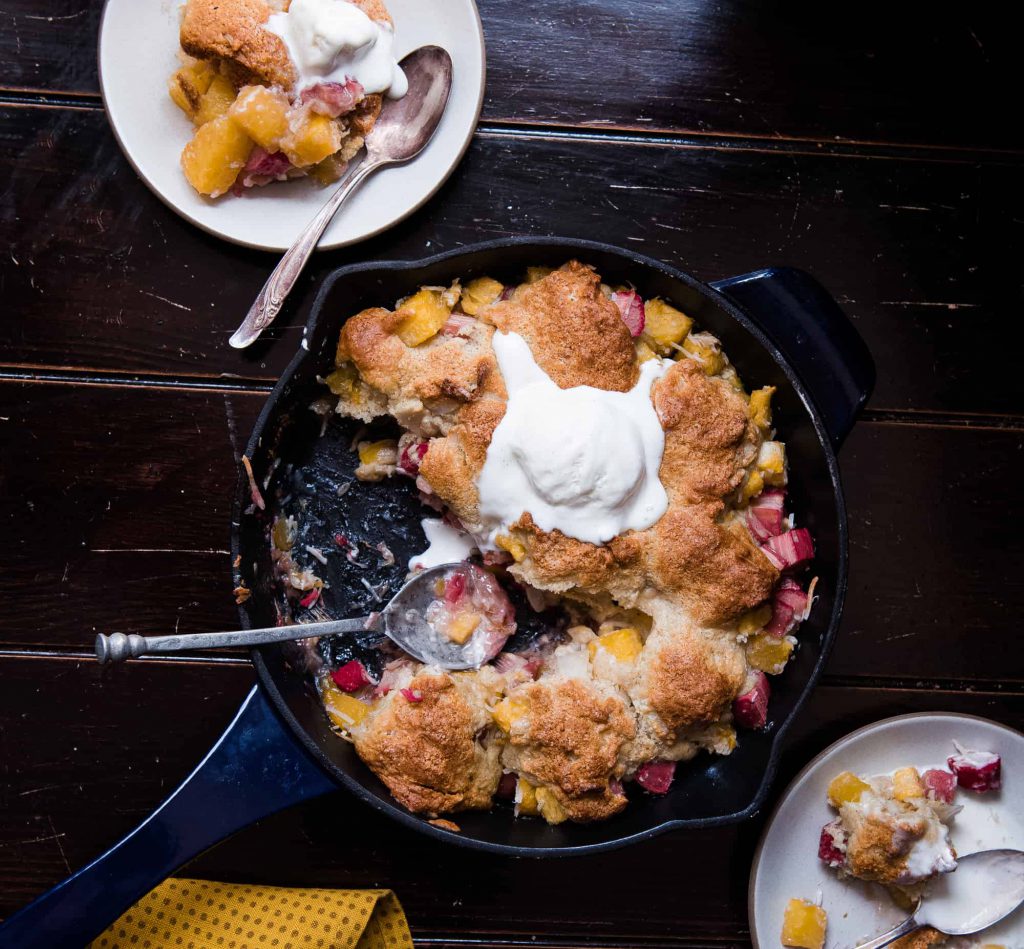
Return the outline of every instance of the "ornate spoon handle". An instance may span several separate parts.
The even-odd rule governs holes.
[[[353,169],[284,255],[258,295],[242,323],[228,341],[233,348],[245,348],[257,339],[276,317],[324,231],[340,207],[366,177],[385,163],[368,156]]]
[[[166,653],[192,649],[222,648],[229,646],[249,646],[329,635],[371,631],[375,640],[381,635],[376,632],[379,620],[376,616],[237,631],[145,637],[135,634],[114,633],[110,635],[98,634],[95,645],[97,658],[100,663],[113,663],[151,653]]]

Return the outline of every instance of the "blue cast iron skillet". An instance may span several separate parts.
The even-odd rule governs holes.
[[[820,675],[838,625],[847,582],[847,524],[836,454],[874,385],[874,366],[864,343],[831,297],[809,276],[793,269],[766,269],[707,285],[663,263],[609,245],[559,238],[517,238],[480,244],[415,262],[370,262],[341,267],[321,286],[300,349],[266,403],[246,450],[260,482],[270,473],[269,508],[289,486],[274,490],[290,463],[307,474],[297,488],[322,499],[325,485],[345,476],[315,445],[330,446],[330,438],[319,439],[321,421],[307,407],[325,391],[316,377],[330,371],[340,326],[346,317],[368,306],[388,305],[422,285],[443,285],[485,274],[515,283],[528,266],[557,266],[574,257],[595,266],[608,283],[633,283],[644,297],[661,296],[676,304],[717,336],[748,386],[775,385],[774,419],[790,458],[789,501],[802,526],[810,527],[816,542],[817,602],[800,631],[800,647],[783,675],[773,679],[769,728],[745,734],[729,757],[701,756],[679,768],[671,791],[662,798],[633,793],[626,811],[597,825],[548,825],[538,820],[513,820],[508,809],[458,814],[461,833],[449,832],[403,810],[348,744],[332,732],[307,678],[293,669],[294,654],[274,645],[253,651],[259,681],[224,735],[187,780],[145,823],[105,854],[0,926],[0,946],[82,946],[143,894],[195,855],[237,830],[284,807],[342,788],[408,827],[459,846],[514,856],[562,856],[607,850],[672,830],[742,822],[761,808],[776,768],[782,737]],[[245,626],[272,624],[280,594],[272,582],[266,534],[268,513],[252,512],[248,480],[239,477],[231,553],[241,558],[236,577],[255,591],[240,611]],[[402,497],[375,495],[336,498],[324,522],[339,516],[378,530],[396,522],[414,526],[390,539],[399,562],[422,540],[417,521],[421,512],[411,490]],[[345,576],[331,576],[331,607],[341,616],[369,607],[364,588]]]

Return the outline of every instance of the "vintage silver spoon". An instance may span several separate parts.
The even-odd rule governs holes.
[[[252,344],[275,318],[326,228],[340,207],[366,177],[379,168],[408,161],[420,153],[436,130],[446,106],[452,82],[452,61],[446,50],[436,46],[424,46],[407,55],[400,64],[408,79],[408,92],[400,99],[387,99],[375,125],[365,139],[365,157],[346,174],[340,186],[284,255],[259,294],[242,323],[229,340],[231,347],[244,348]]]
[[[343,634],[360,634],[371,642],[379,641],[383,633],[407,653],[422,662],[453,670],[477,668],[496,653],[493,639],[489,642],[483,625],[461,646],[434,631],[423,618],[426,608],[438,598],[436,582],[455,569],[468,571],[469,578],[481,577],[484,582],[493,582],[489,574],[473,564],[462,562],[442,565],[421,571],[404,584],[382,611],[366,617],[228,632],[217,632],[149,637],[125,633],[99,634],[94,645],[99,663],[113,663],[144,655],[233,646],[252,646],[285,641]]]
[[[860,945],[857,949],[879,949],[927,925],[947,935],[956,936],[975,934],[999,922],[1024,903],[1024,850],[997,849],[973,853],[960,858],[955,871],[942,875],[930,883],[924,898],[920,900],[910,916],[891,931]]]

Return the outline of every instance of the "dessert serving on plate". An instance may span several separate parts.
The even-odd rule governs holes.
[[[629,782],[654,795],[668,791],[677,765],[703,751],[728,755],[737,743],[737,729],[762,729],[769,722],[769,676],[781,674],[797,643],[795,632],[813,603],[813,584],[794,576],[814,556],[810,534],[785,514],[786,447],[773,438],[769,387],[748,393],[718,341],[666,300],[644,299],[631,287],[607,287],[593,269],[573,260],[555,271],[532,267],[522,284],[507,286],[486,276],[445,287],[423,287],[390,309],[372,307],[349,318],[341,332],[334,369],[325,378],[338,413],[368,424],[391,418],[401,431],[397,438],[357,437],[360,479],[413,478],[432,516],[423,522],[430,547],[408,563],[411,570],[472,557],[486,565],[495,583],[470,590],[457,572],[437,587],[436,627],[452,639],[487,634],[486,662],[475,671],[448,673],[385,651],[338,663],[323,649],[316,682],[330,720],[405,807],[428,816],[490,807],[497,797],[515,800],[517,814],[539,815],[551,822],[606,819],[626,807]],[[294,519],[280,516],[271,530],[275,561],[295,615],[315,607],[323,582],[296,546]],[[340,533],[334,551],[316,550],[317,558],[360,556]]]
[[[394,31],[390,15],[381,0],[219,0],[188,0],[183,9],[180,32],[182,66],[170,77],[170,97],[197,126],[181,157],[183,171],[196,192],[213,197],[295,177],[311,176],[323,184],[338,180],[380,115],[383,95],[399,98],[406,92],[406,80],[393,55]]]

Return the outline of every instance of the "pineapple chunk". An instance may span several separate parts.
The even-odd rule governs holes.
[[[303,123],[280,140],[280,148],[295,166],[304,167],[317,164],[338,150],[341,145],[341,134],[339,124],[328,116],[310,112]]]
[[[771,425],[772,416],[771,409],[771,399],[776,387],[768,386],[751,393],[749,401],[749,416],[752,421],[763,430],[768,430]]]
[[[741,501],[747,501],[761,494],[765,486],[765,476],[760,470],[753,470],[748,472],[741,487],[740,492]]]
[[[404,344],[411,347],[419,345],[437,334],[450,317],[452,306],[447,302],[443,291],[424,287],[402,304],[398,312],[404,317],[395,331]]]
[[[328,716],[334,725],[345,730],[358,726],[365,718],[369,711],[369,705],[343,692],[332,684],[323,690],[323,699]]]
[[[273,91],[265,86],[245,86],[239,93],[230,109],[230,113],[241,128],[261,147],[270,152],[277,152],[281,138],[288,132],[288,100],[282,93]]]
[[[771,621],[772,613],[772,608],[770,604],[766,603],[761,606],[749,611],[742,616],[739,622],[738,630],[740,634],[749,635],[762,629]]]
[[[464,612],[455,617],[446,627],[445,633],[449,640],[459,645],[465,644],[481,622],[481,615],[471,612]]]
[[[780,939],[783,945],[800,949],[823,949],[827,923],[827,912],[821,907],[802,899],[791,899],[786,907],[783,926]]]
[[[359,401],[359,373],[352,364],[344,364],[326,377],[325,382],[332,393],[346,400],[355,402]]]
[[[171,99],[193,121],[202,97],[208,90],[216,74],[212,66],[204,61],[197,61],[181,67],[170,78],[168,86]]]
[[[687,336],[682,343],[683,349],[697,358],[707,376],[716,375],[721,372],[725,365],[725,360],[720,348],[714,345],[706,339],[699,339],[694,336]]]
[[[526,555],[526,549],[524,544],[510,535],[498,535],[494,542],[496,546],[510,554],[516,562],[521,562]]]
[[[361,442],[358,447],[358,455],[361,465],[373,465],[378,463],[389,464],[394,464],[397,457],[397,445],[394,439],[385,439],[374,442]]]
[[[522,778],[518,778],[515,796],[515,816],[537,816],[539,812],[538,801],[535,788]]]
[[[488,277],[482,277],[471,281],[463,291],[461,301],[463,311],[469,315],[475,316],[481,308],[494,302],[499,298],[504,288],[501,283]]]
[[[638,362],[641,364],[653,358],[656,358],[658,354],[642,336],[636,342],[635,346]]]
[[[630,627],[624,627],[603,634],[588,643],[588,651],[592,660],[596,658],[599,650],[606,653],[620,662],[633,662],[640,654],[643,644],[637,631]]]
[[[865,791],[870,790],[870,786],[856,775],[849,771],[844,771],[831,781],[828,788],[828,798],[830,803],[837,808],[846,803],[857,803]]]
[[[223,115],[199,127],[191,141],[186,146],[181,157],[182,168],[190,184],[201,194],[216,197],[230,189],[249,157],[253,143],[228,115]]]
[[[194,120],[197,125],[201,126],[228,112],[236,97],[236,92],[232,83],[225,77],[219,74],[214,76],[207,90],[202,96],[195,112]]]
[[[658,298],[646,301],[644,334],[652,339],[658,348],[667,351],[674,345],[679,345],[692,329],[693,320],[678,310]]]
[[[558,824],[564,822],[568,816],[553,792],[546,788],[537,787],[534,791],[537,807],[542,817],[550,824]]]
[[[893,795],[897,800],[904,801],[925,797],[925,789],[918,771],[913,766],[896,770],[893,775]]]
[[[545,278],[553,272],[553,268],[547,267],[527,267],[525,283],[531,284]]]
[[[746,655],[749,666],[770,674],[777,674],[782,671],[794,648],[793,642],[787,638],[778,638],[765,634],[757,634],[747,641],[746,648]]]
[[[492,715],[495,721],[501,729],[507,733],[511,733],[513,725],[527,714],[528,708],[524,701],[506,697],[493,708]]]
[[[762,476],[765,483],[774,486],[784,486],[787,481],[785,447],[782,442],[774,441],[765,441],[760,447],[757,462],[757,467]]]

